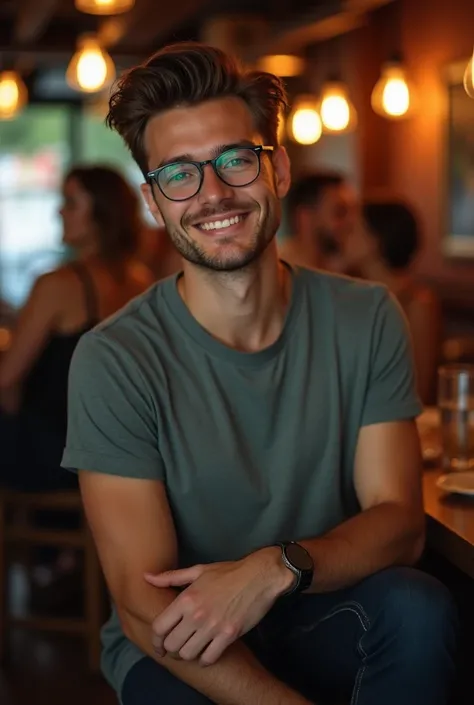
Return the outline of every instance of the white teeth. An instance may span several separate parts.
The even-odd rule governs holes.
[[[205,230],[223,229],[231,226],[232,225],[236,224],[242,220],[242,216],[236,216],[220,221],[213,221],[201,223],[199,227]]]

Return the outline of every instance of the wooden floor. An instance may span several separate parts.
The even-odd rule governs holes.
[[[0,670],[0,705],[117,705],[117,698],[101,676],[91,676],[88,671],[85,644],[81,637],[61,634],[42,633],[18,628],[13,628],[9,635],[6,661]],[[28,589],[23,571],[17,567],[11,570],[9,577],[10,607],[14,614],[25,614],[27,610]]]
[[[87,671],[86,657],[83,643],[80,638],[56,634],[50,635],[29,632],[17,629],[13,632],[9,651],[10,657],[3,670],[3,678],[11,697],[11,705],[117,705],[117,699],[102,677],[91,677]]]

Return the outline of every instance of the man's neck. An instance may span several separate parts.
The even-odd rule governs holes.
[[[243,270],[235,272],[212,272],[184,262],[184,274],[178,282],[179,293],[193,316],[213,337],[232,348],[248,352],[253,352],[266,348],[278,339],[283,327],[286,313],[291,295],[291,276],[287,268],[278,261],[276,245],[272,242],[259,260]]]

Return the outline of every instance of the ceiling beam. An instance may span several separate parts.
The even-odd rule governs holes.
[[[391,3],[395,0],[345,0],[344,9],[348,11],[361,12],[367,12],[372,11],[378,8]]]
[[[13,42],[16,44],[23,44],[34,43],[42,34],[51,19],[58,4],[59,0],[17,0],[17,13],[13,33]]]
[[[348,12],[343,12],[338,15],[292,28],[278,33],[269,41],[268,45],[259,47],[259,53],[272,53],[276,54],[283,53],[297,53],[309,45],[328,40],[332,38],[352,31],[362,26],[366,23],[366,18],[363,14]]]
[[[346,0],[340,4],[340,10],[323,17],[311,19],[306,18],[295,25],[288,25],[283,29],[277,29],[269,41],[256,48],[256,58],[266,54],[291,53],[298,53],[304,50],[309,45],[319,43],[352,31],[365,25],[368,20],[368,13],[395,1],[393,0]]]

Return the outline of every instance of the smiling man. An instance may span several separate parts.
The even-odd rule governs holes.
[[[414,419],[421,409],[414,390],[412,356],[404,318],[384,287],[291,267],[278,259],[275,238],[281,215],[280,203],[290,185],[290,161],[277,140],[278,117],[286,99],[281,82],[273,75],[243,70],[220,50],[197,44],[169,46],[123,77],[111,99],[108,123],[121,134],[144,174],[143,194],[158,225],[164,227],[183,258],[183,272],[158,284],[80,340],[71,368],[68,442],[62,464],[78,471],[85,508],[115,606],[104,631],[104,672],[125,705],[302,705],[344,697],[359,705],[444,705],[454,669],[455,616],[449,596],[439,583],[410,567],[422,552],[424,523],[420,483],[420,451]]]

